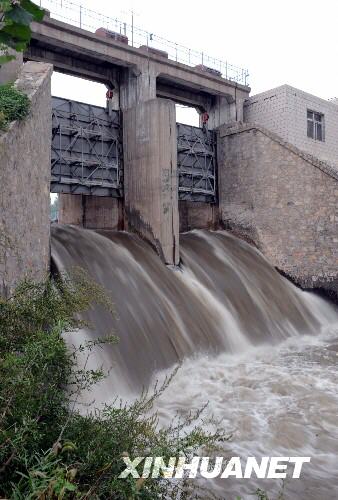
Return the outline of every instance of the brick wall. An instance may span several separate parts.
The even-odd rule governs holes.
[[[244,112],[244,122],[256,123],[279,135],[285,140],[302,150],[315,156],[338,166],[338,103],[322,99],[287,85],[282,86],[249,98],[245,103]],[[324,114],[325,124],[325,141],[321,142],[307,137],[307,109]]]
[[[338,170],[304,153],[262,127],[248,124],[240,124],[232,127],[222,127],[219,131],[218,147],[219,171],[219,202],[220,218],[224,226],[238,232],[255,243],[272,264],[292,277],[300,284],[307,287],[324,287],[337,289],[338,279]]]
[[[0,132],[0,295],[8,295],[18,281],[22,280],[27,275],[35,279],[43,278],[49,267],[49,247],[50,225],[49,219],[50,201],[51,110],[50,80],[52,71],[52,66],[48,64],[30,62],[24,64],[16,84],[19,88],[28,95],[31,101],[31,109],[28,117],[23,121],[11,123],[8,132]]]

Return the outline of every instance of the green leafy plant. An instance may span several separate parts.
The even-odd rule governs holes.
[[[31,38],[31,32],[30,25],[32,21],[42,21],[44,14],[44,10],[39,8],[37,5],[29,0],[0,0],[0,65],[14,59],[13,55],[9,54],[9,49],[12,49],[18,52],[24,51],[29,43]]]
[[[15,499],[113,499],[117,500],[175,498],[179,489],[180,498],[212,498],[205,490],[199,497],[196,491],[191,497],[191,486],[184,480],[178,486],[163,478],[135,479],[131,477],[122,480],[118,477],[125,467],[123,456],[162,456],[166,458],[183,453],[190,454],[198,451],[202,445],[211,449],[227,438],[222,431],[206,432],[199,421],[203,410],[192,413],[182,420],[176,420],[166,429],[159,429],[156,413],[152,411],[154,403],[167,387],[175,373],[150,392],[145,392],[133,403],[124,404],[118,400],[100,410],[90,406],[85,414],[80,413],[77,404],[79,393],[89,389],[106,375],[100,370],[90,370],[86,368],[92,350],[118,341],[109,331],[105,338],[87,342],[75,349],[68,348],[64,340],[65,334],[84,325],[78,317],[96,302],[114,314],[114,308],[106,294],[84,271],[74,270],[70,275],[37,283],[27,280],[20,284],[10,298],[0,300],[0,497]],[[86,360],[82,369],[77,359],[80,353]]]
[[[15,120],[22,120],[28,115],[30,106],[30,102],[28,97],[17,89],[11,84],[8,84],[0,86],[0,129],[6,129],[7,125],[11,122]]]

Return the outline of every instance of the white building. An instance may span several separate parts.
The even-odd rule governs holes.
[[[244,106],[244,121],[258,124],[277,134],[283,139],[297,147],[301,150],[329,163],[338,166],[338,99],[327,101],[287,85],[283,85],[274,89],[255,95],[246,100]]]

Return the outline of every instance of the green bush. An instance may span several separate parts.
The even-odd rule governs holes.
[[[28,97],[24,94],[15,88],[12,84],[8,84],[0,86],[0,128],[5,129],[7,125],[11,122],[15,120],[22,120],[28,115],[30,106],[30,102]]]
[[[221,433],[208,433],[194,423],[200,417],[201,411],[191,415],[182,422],[177,420],[169,429],[158,429],[156,415],[152,414],[153,403],[170,382],[171,377],[151,394],[145,393],[134,403],[125,405],[117,402],[99,411],[93,409],[85,415],[79,414],[75,404],[81,391],[89,388],[105,375],[100,371],[80,369],[77,360],[78,352],[87,352],[87,359],[94,346],[117,341],[110,333],[105,339],[86,343],[75,351],[69,351],[61,334],[82,325],[77,315],[89,308],[94,300],[114,313],[113,307],[103,291],[81,271],[75,271],[72,277],[46,281],[39,285],[27,280],[19,286],[12,298],[0,300],[0,497],[15,499],[134,499],[155,499],[173,495],[182,485],[173,487],[169,480],[155,479],[138,480],[132,478],[118,479],[118,475],[124,470],[123,456],[162,456],[166,458],[197,449],[203,445],[212,447],[217,442],[227,438]],[[184,491],[179,498],[199,498],[186,493],[189,489],[183,480]],[[203,491],[202,499],[208,497]]]

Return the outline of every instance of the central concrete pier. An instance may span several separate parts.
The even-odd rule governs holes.
[[[135,231],[150,242],[156,249],[166,264],[179,264],[179,227],[178,204],[176,122],[175,106],[173,102],[163,99],[151,99],[125,111],[123,118],[124,170],[124,197],[127,228]]]

